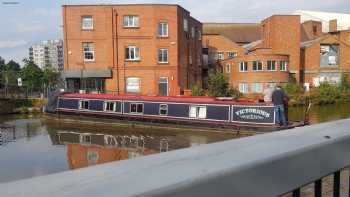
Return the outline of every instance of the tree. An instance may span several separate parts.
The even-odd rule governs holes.
[[[20,65],[16,62],[12,60],[10,60],[6,65],[6,69],[8,70],[12,70],[17,72],[21,70],[21,69]]]
[[[27,87],[29,91],[36,91],[41,90],[42,86],[43,72],[40,68],[31,61],[25,59],[24,61],[25,65],[22,70],[21,73],[22,81],[23,79],[23,84]]]
[[[55,69],[50,66],[46,66],[43,71],[43,74],[42,81],[44,85],[44,90],[47,92],[58,84],[60,75],[60,73]]]
[[[228,81],[226,80],[224,75],[220,72],[214,72],[210,74],[209,73],[208,88],[208,95],[214,97],[233,97],[237,98],[241,96],[241,93],[237,90],[233,88],[230,87]]]
[[[198,85],[194,85],[193,87],[192,85],[192,96],[204,96],[205,95],[205,91]]]

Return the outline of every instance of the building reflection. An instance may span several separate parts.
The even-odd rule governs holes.
[[[56,138],[57,142],[57,145],[67,145],[67,156],[68,164],[70,169],[75,169],[108,162],[124,160],[151,154],[168,151],[169,149],[169,144],[167,139],[155,139],[149,136],[131,136],[123,135],[123,136],[103,134],[68,132],[57,132]]]

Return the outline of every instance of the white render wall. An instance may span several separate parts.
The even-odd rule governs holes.
[[[322,22],[322,31],[326,33],[327,32],[329,32],[329,21],[337,18],[337,22],[338,30],[346,30],[350,29],[350,14],[338,13],[326,12],[310,11],[302,10],[298,10],[293,13],[293,15],[300,15],[301,17],[301,23],[302,23],[309,20],[313,20]]]

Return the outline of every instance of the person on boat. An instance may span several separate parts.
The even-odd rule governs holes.
[[[283,91],[280,85],[277,85],[275,90],[273,91],[272,96],[272,101],[275,106],[276,123],[280,125],[281,126],[287,126],[287,122],[286,120],[284,103],[286,99],[289,99],[288,95]]]

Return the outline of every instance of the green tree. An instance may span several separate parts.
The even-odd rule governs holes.
[[[36,65],[31,61],[25,59],[24,61],[25,65],[22,70],[21,72],[21,76],[23,81],[24,86],[26,86],[30,92],[37,91],[41,90],[41,89],[43,86],[42,79],[43,81],[43,71]]]
[[[20,64],[19,64],[16,62],[12,60],[10,60],[6,65],[6,69],[8,70],[12,70],[18,72],[21,70]]]
[[[42,81],[44,86],[44,90],[47,91],[51,89],[57,85],[58,84],[60,75],[58,71],[50,66],[46,66],[43,71]]]
[[[235,89],[231,88],[230,87],[230,86],[224,75],[220,72],[214,72],[209,74],[208,85],[208,95],[214,97],[233,97],[237,98],[241,96],[241,93]]]
[[[192,88],[192,96],[205,96],[205,92],[200,86],[196,85],[195,84]]]

